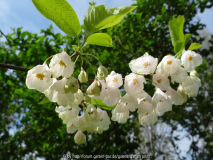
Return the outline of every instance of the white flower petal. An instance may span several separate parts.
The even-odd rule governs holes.
[[[132,60],[129,64],[129,66],[132,72],[142,74],[150,74],[154,73],[155,70],[158,62],[158,59],[151,56],[147,53],[144,54],[144,55],[136,59]]]

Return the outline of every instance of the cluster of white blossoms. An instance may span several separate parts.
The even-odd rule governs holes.
[[[82,69],[77,79],[73,77],[74,68],[74,64],[71,60],[71,57],[64,51],[53,56],[48,67],[45,60],[44,65],[38,65],[27,72],[26,84],[29,89],[35,89],[45,94],[45,95],[50,101],[58,103],[59,106],[55,109],[59,116],[66,125],[68,133],[76,133],[74,139],[77,144],[82,144],[86,142],[86,137],[83,132],[93,133],[93,132],[101,134],[104,131],[108,130],[111,122],[107,112],[91,104],[91,98],[95,101],[100,100],[107,106],[113,108],[111,120],[116,121],[119,123],[126,123],[129,117],[130,111],[133,112],[137,110],[139,121],[141,125],[151,124],[155,124],[159,116],[161,116],[166,112],[172,110],[172,104],[177,105],[181,105],[187,101],[187,96],[192,97],[197,95],[201,82],[196,71],[194,69],[202,63],[202,57],[198,54],[189,50],[184,52],[180,60],[171,55],[165,56],[158,65],[158,59],[153,57],[146,53],[143,56],[131,61],[129,64],[132,73],[126,76],[123,84],[123,80],[122,75],[112,71],[108,76],[108,71],[104,66],[100,65],[98,69],[96,78],[93,82],[87,89],[86,93],[82,92],[79,87],[79,83],[84,83],[88,81],[88,74]],[[155,87],[156,85],[156,92],[152,97],[144,91],[144,84],[147,84],[145,77],[143,77],[148,75],[152,76],[152,80],[150,80]],[[170,85],[170,81],[168,77],[171,77],[171,82],[180,84],[176,92]],[[121,96],[120,88],[124,84],[125,95]]]
[[[77,144],[81,144],[86,142],[86,135],[82,132],[86,131],[89,133],[95,132],[100,134],[104,131],[108,129],[110,124],[110,119],[106,111],[95,107],[91,104],[88,105],[85,111],[82,112],[82,110],[79,106],[84,102],[88,101],[88,96],[84,95],[82,91],[79,88],[79,83],[77,79],[72,76],[74,69],[74,64],[71,60],[71,57],[67,53],[63,51],[64,52],[54,55],[50,62],[49,68],[46,62],[42,65],[38,65],[28,71],[26,80],[26,84],[29,89],[35,89],[45,94],[45,95],[50,101],[58,103],[59,107],[56,107],[55,111],[59,114],[59,118],[61,118],[64,124],[66,124],[68,133],[76,133],[74,139]],[[79,81],[82,82],[82,81],[87,82],[88,77],[84,70],[82,70],[79,76]]]
[[[158,116],[162,116],[166,112],[172,110],[172,105],[181,105],[187,101],[188,96],[193,97],[197,95],[199,87],[201,87],[201,82],[196,71],[194,69],[198,66],[202,64],[202,57],[198,54],[192,51],[188,50],[183,53],[181,60],[169,55],[164,57],[158,65],[158,59],[153,57],[146,53],[143,56],[131,61],[129,64],[132,73],[131,73],[125,77],[124,85],[124,89],[126,93],[122,98],[119,89],[123,84],[122,76],[119,74],[112,71],[105,79],[100,81],[102,88],[100,92],[100,95],[92,97],[94,99],[101,99],[107,106],[111,106],[116,105],[112,112],[112,120],[121,123],[126,123],[129,117],[130,111],[133,112],[137,110],[139,121],[141,125],[151,124],[155,124],[157,120]],[[156,92],[152,97],[144,91],[144,86],[147,82],[144,76],[148,75],[152,76],[152,83],[156,88]],[[171,82],[174,83],[175,82],[180,84],[176,92],[170,85],[170,81],[168,77],[171,77]]]

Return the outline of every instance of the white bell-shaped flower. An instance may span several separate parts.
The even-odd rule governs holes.
[[[171,99],[163,92],[158,88],[157,89],[152,99],[153,99],[153,104],[156,112],[158,116],[162,116],[165,112],[170,111],[172,110],[172,106]]]
[[[120,102],[116,105],[115,109],[112,110],[112,118],[110,118],[114,121],[117,121],[119,123],[126,123],[127,119],[128,121],[129,115],[129,110],[126,104],[127,103]]]
[[[106,104],[108,106],[113,106],[118,103],[121,98],[121,94],[119,90],[120,89],[113,89],[107,88],[105,95],[105,96],[102,100],[102,102]]]
[[[87,130],[87,124],[84,114],[85,116],[84,112],[82,115],[78,116],[77,117],[74,122],[73,122],[76,127],[83,132]]]
[[[75,134],[74,139],[75,143],[79,145],[82,144],[86,143],[86,137],[84,133],[80,130],[77,130],[79,131]]]
[[[154,74],[153,77],[153,81],[154,83],[152,84],[156,86],[157,85],[160,89],[164,91],[165,90],[167,90],[170,86],[170,82],[168,78],[163,74],[157,73],[159,74]]]
[[[132,72],[140,74],[150,74],[154,73],[155,70],[158,62],[158,59],[151,56],[147,53],[144,54],[144,55],[136,59],[130,61],[129,66]]]
[[[123,85],[122,75],[117,73],[113,71],[106,77],[106,80],[107,88],[116,89]]]
[[[151,113],[152,112],[154,108],[153,109],[153,104],[151,96],[145,92],[142,93],[137,96],[138,106],[138,113],[141,114]]]
[[[173,104],[178,105],[182,105],[184,102],[183,96],[176,91],[170,87],[166,92],[166,93],[170,98]]]
[[[49,67],[45,64],[41,65],[38,65],[34,67],[30,70],[28,71],[26,81],[26,86],[30,89],[35,89],[39,91],[39,92],[43,92],[50,87],[53,83],[53,79],[51,77],[52,72],[50,71]]]
[[[61,76],[68,78],[71,76],[74,70],[74,64],[71,60],[70,56],[64,51],[61,53],[57,53],[59,54],[54,55],[50,62],[49,67],[50,65],[50,70],[52,71],[54,79],[55,78],[57,78]]]
[[[136,98],[136,96],[132,96],[127,93],[121,98],[121,102],[128,104],[127,105],[127,106],[131,112],[134,112],[138,107],[138,102]]]
[[[74,101],[74,94],[71,92],[66,93],[64,89],[65,85],[67,81],[66,77],[61,80],[57,81],[48,89],[44,91],[45,96],[48,97],[49,100],[53,102],[57,102],[59,105],[66,106],[73,103]]]
[[[177,92],[181,95],[182,95],[183,99],[183,103],[186,103],[188,98],[188,97],[183,88],[182,85],[179,85],[178,90],[177,88]]]
[[[179,68],[181,64],[180,60],[174,57],[175,56],[168,55],[164,57],[157,67],[157,69],[156,73],[158,73],[165,74],[166,76],[174,74],[178,69]]]
[[[175,73],[171,75],[171,82],[174,83],[174,81],[178,83],[181,83],[185,81],[185,80],[188,76],[187,71],[186,72],[185,68],[179,67],[177,71],[176,73],[175,71]]]
[[[67,133],[71,133],[71,134],[76,132],[78,128],[73,124],[69,125],[71,126],[67,126]]]
[[[199,77],[199,74],[194,70],[190,72],[190,77]]]
[[[131,73],[125,77],[125,80],[124,89],[128,94],[132,95],[136,95],[143,92],[144,84],[142,83],[146,83],[146,81],[144,77],[144,76],[137,75],[133,73]]]
[[[184,52],[181,58],[181,61],[183,65],[186,70],[187,71],[189,72],[195,69],[195,67],[196,67],[202,64],[203,60],[201,56],[201,55],[198,54],[193,51],[189,50],[188,50]]]
[[[84,114],[86,121],[91,121],[96,120],[97,116],[97,112],[96,107],[95,107],[91,104],[90,103],[87,107],[87,108]]]
[[[88,133],[92,133],[96,130],[97,126],[97,123],[94,121],[87,121],[89,122],[85,122],[87,123],[86,126],[87,127],[86,130]]]
[[[201,82],[199,78],[195,77],[187,77],[186,79],[182,84],[182,86],[185,92],[188,96],[193,97],[197,96],[197,95],[199,88],[200,86],[201,88]]]
[[[95,132],[99,133],[100,134],[104,131],[108,130],[109,128],[109,126],[111,123],[110,119],[106,111],[104,111],[99,108],[97,108],[97,120],[96,124],[97,126],[95,130]]]
[[[154,125],[157,121],[157,117],[158,117],[156,113],[154,112],[156,111],[152,111],[152,112],[144,114],[140,114],[138,115],[139,121],[141,125],[148,125],[146,124]]]
[[[60,106],[60,108],[57,108],[56,106],[56,112],[60,113],[59,114],[59,119],[60,117],[63,121],[63,123],[69,125],[67,126],[71,126],[73,124],[79,113],[80,109],[78,106],[70,106],[64,107]]]
[[[74,95],[74,103],[73,101],[72,105],[78,105],[84,100],[84,96],[83,92],[79,89],[78,90]]]

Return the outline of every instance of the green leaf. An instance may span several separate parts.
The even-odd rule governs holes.
[[[98,31],[102,29],[108,28],[117,24],[118,24],[125,15],[136,8],[138,6],[127,6],[119,7],[108,9],[107,6],[103,5],[98,5],[100,6],[89,6],[89,8],[85,16],[84,20],[84,24],[86,29],[90,34],[94,32]]]
[[[202,45],[197,43],[192,43],[189,48],[188,50],[194,50],[202,47]]]
[[[75,51],[79,51],[80,47],[76,45],[72,45],[72,46],[74,50]]]
[[[175,43],[178,39],[180,42],[184,41],[184,37],[183,30],[184,20],[185,20],[183,16],[178,16],[178,17],[173,19],[173,20],[169,22],[169,26],[170,34],[173,46],[175,46]]]
[[[179,40],[175,42],[174,50],[176,54],[177,53],[183,50],[185,46],[183,45],[186,43],[182,42],[179,41]]]
[[[163,16],[166,12],[166,6],[163,6],[161,9],[161,13]]]
[[[163,21],[163,16],[160,15],[156,17],[158,21]]]
[[[13,86],[13,82],[11,80],[7,80],[7,84],[11,86]]]
[[[108,47],[112,47],[112,40],[110,36],[108,34],[104,33],[95,33],[88,37],[86,44],[96,45]]]
[[[37,104],[42,104],[51,103],[51,102],[46,96],[42,101]]]
[[[114,109],[116,105],[112,106],[107,106],[107,105],[103,103],[101,99],[94,99],[96,100],[92,99],[91,100],[91,104],[96,105],[101,108],[107,110],[113,110]]]
[[[187,42],[188,43],[191,36],[191,34],[187,34],[184,36],[185,42],[184,46],[186,46]]]
[[[80,33],[81,29],[80,23],[75,11],[74,10],[66,0],[32,0],[32,1],[39,12],[48,19],[53,21],[59,28],[67,34],[73,37],[78,37],[76,36]]]

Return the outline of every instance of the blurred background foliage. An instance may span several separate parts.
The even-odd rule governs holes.
[[[202,13],[206,8],[212,8],[213,1],[203,0],[177,0],[173,1],[169,0],[136,0],[134,5],[138,6],[136,10],[127,15],[119,24],[113,27],[102,31],[109,34],[113,40],[113,47],[108,48],[95,46],[89,46],[85,48],[85,52],[94,54],[101,60],[103,65],[107,67],[109,71],[113,70],[120,73],[124,76],[130,72],[128,64],[132,59],[142,56],[146,52],[160,60],[167,54],[174,54],[173,48],[169,34],[168,23],[174,15],[182,15],[185,17],[184,32],[192,34],[191,42],[201,43],[205,42],[204,47],[200,50],[195,50],[203,56],[204,61],[202,65],[196,68],[199,74],[202,82],[202,86],[197,97],[188,99],[187,103],[181,106],[173,106],[173,110],[160,117],[157,124],[153,126],[139,126],[138,119],[136,113],[131,113],[131,117],[126,124],[119,124],[112,121],[109,130],[100,135],[96,134],[87,134],[87,143],[79,146],[74,143],[74,134],[68,134],[65,127],[55,111],[56,104],[37,105],[45,97],[35,90],[29,90],[25,84],[26,72],[24,72],[0,68],[0,155],[0,159],[35,159],[39,157],[46,159],[59,159],[63,157],[63,154],[105,154],[109,155],[118,154],[150,154],[152,159],[211,159],[213,156],[213,95],[213,37],[208,33],[203,34],[211,37],[207,39],[201,35],[201,31],[206,27],[199,20],[193,20],[199,9]],[[62,52],[63,47],[69,55],[74,53],[72,46],[78,43],[77,40],[68,36],[64,36],[59,33],[55,33],[51,25],[47,30],[41,30],[40,34],[35,33],[23,32],[21,28],[13,29],[12,33],[8,35],[9,41],[2,41],[2,35],[1,34],[0,53],[0,62],[2,63],[25,67],[30,69],[36,65],[43,63],[45,59],[54,54]],[[187,137],[191,143],[189,150],[185,155],[181,154],[181,149],[178,144],[182,139]],[[88,65],[84,63],[83,67],[89,74],[89,79],[94,79],[94,75]],[[145,89],[152,97],[154,90],[151,84],[146,84]],[[75,78],[79,74],[81,62],[80,60],[76,63]],[[96,70],[98,66],[97,60],[88,57]],[[83,32],[80,36],[81,39]]]

